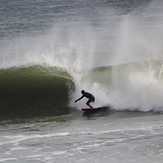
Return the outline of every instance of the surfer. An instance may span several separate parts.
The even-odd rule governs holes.
[[[95,98],[91,93],[87,92],[86,92],[83,90],[81,91],[82,95],[80,98],[75,101],[75,103],[85,97],[89,99],[86,104],[91,108],[93,108],[90,104],[90,103],[95,101]]]

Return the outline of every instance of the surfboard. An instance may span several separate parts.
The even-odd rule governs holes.
[[[96,110],[100,108],[80,108],[84,111]]]
[[[93,115],[96,114],[102,115],[107,114],[109,108],[107,107],[98,107],[96,108],[81,108],[82,112],[83,110],[83,115],[88,116],[88,117]]]

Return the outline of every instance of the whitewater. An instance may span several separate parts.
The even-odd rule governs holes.
[[[139,1],[129,0],[123,1],[101,0],[78,0],[69,1],[63,0],[60,1],[56,0],[50,1],[40,0],[36,1],[1,0],[0,5],[1,22],[0,27],[0,131],[0,162],[8,163],[11,162],[38,162],[42,163],[65,162],[109,162],[113,163],[124,162],[138,162],[147,163],[154,162],[161,163],[163,158],[163,146],[162,142],[163,128],[162,123],[163,99],[163,49],[162,45],[163,41],[163,33],[162,29],[163,25],[163,2],[156,0],[145,0]],[[86,107],[87,99],[83,99],[76,103],[73,102],[81,96],[81,89],[90,92],[96,97],[93,107],[102,107],[105,109],[93,114],[83,114],[82,107]]]

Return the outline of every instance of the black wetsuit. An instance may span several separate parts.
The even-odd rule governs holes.
[[[75,101],[76,102],[80,100],[85,97],[89,99],[86,104],[90,107],[92,108],[92,106],[88,103],[96,101],[95,100],[95,98],[91,93],[85,92],[83,93],[81,94],[83,94],[80,98]]]

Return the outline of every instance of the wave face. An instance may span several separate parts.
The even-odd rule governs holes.
[[[0,70],[0,110],[1,114],[0,115],[0,119],[21,118],[28,118],[42,116],[54,116],[68,114],[69,112],[67,105],[68,105],[68,83],[71,83],[71,77],[64,71],[60,69],[56,68],[44,68],[40,66],[36,66],[32,67],[20,68],[18,69],[14,68],[10,69]]]
[[[94,94],[96,98],[94,105],[96,107],[107,106],[115,110],[137,110],[146,112],[147,111],[156,111],[163,112],[163,100],[162,102],[163,92],[163,61],[144,61],[142,62],[135,62],[117,65],[100,67],[94,68],[84,73],[78,77],[69,75],[68,72],[60,68],[54,67],[38,66],[15,68],[0,70],[0,113],[0,119],[25,118],[66,115],[70,113],[70,108],[74,107],[79,109],[85,105],[87,99],[84,99],[75,104],[74,100],[81,96],[80,91],[83,89],[88,90]]]

